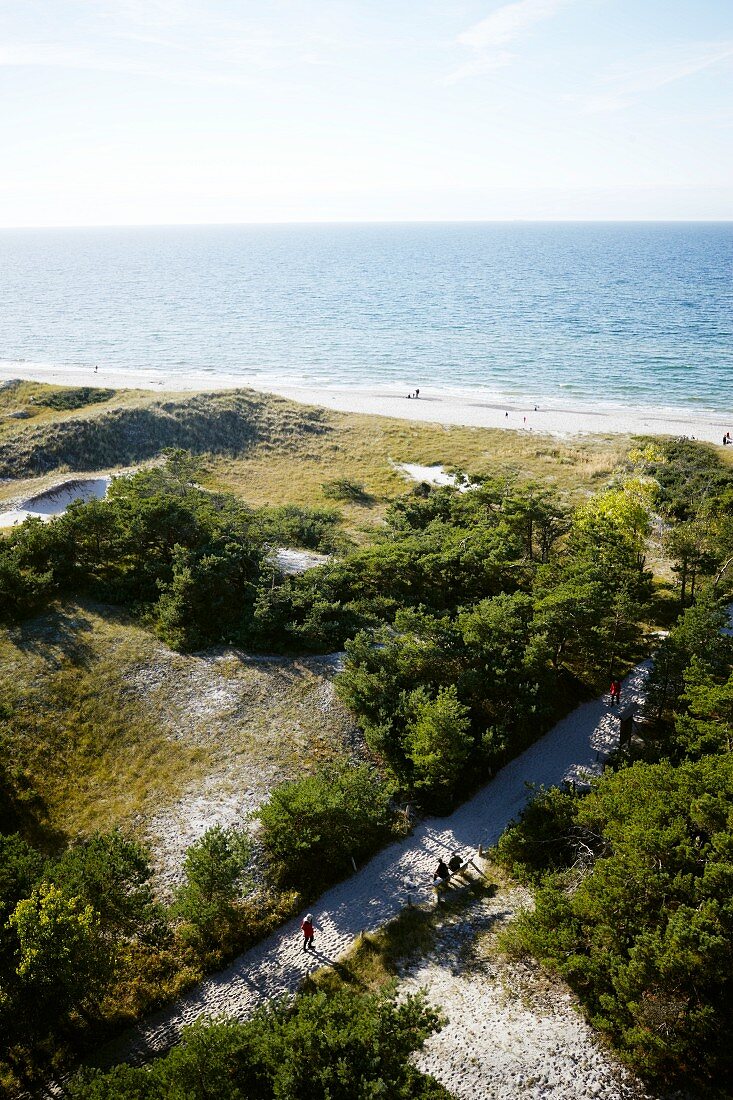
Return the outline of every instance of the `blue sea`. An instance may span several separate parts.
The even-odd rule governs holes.
[[[278,382],[336,387],[432,388],[522,398],[733,412],[733,223],[467,223],[457,224],[306,225],[0,231],[0,361],[68,367],[99,365],[101,383],[106,368],[149,374],[162,371],[183,383],[187,374],[223,376],[234,384]]]

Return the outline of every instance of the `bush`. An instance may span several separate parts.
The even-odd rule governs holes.
[[[427,1037],[439,1030],[443,1022],[439,1013],[427,1005],[422,995],[410,995],[398,1003],[394,995],[341,992],[330,996],[320,993],[306,995],[259,1010],[249,1022],[220,1021],[213,1024],[198,1023],[185,1030],[180,1045],[147,1069],[120,1065],[107,1072],[85,1070],[71,1083],[66,1094],[73,1100],[207,1100],[215,1096],[219,1100],[313,1100],[320,1097],[341,1100],[382,1096],[395,1100],[448,1100],[448,1093],[433,1080],[420,1074],[411,1064],[409,1055],[422,1048]]]
[[[278,878],[301,889],[307,896],[313,897],[325,886],[353,870],[352,860],[361,860],[372,854],[390,835],[391,818],[390,803],[393,788],[366,765],[351,768],[331,769],[278,786],[258,813],[262,828],[262,839],[271,858]]]
[[[322,484],[323,494],[329,499],[359,503],[367,503],[372,499],[362,483],[353,481],[346,478],[337,478]]]
[[[249,835],[231,828],[226,829],[218,825],[207,830],[202,837],[188,848],[184,863],[185,881],[178,891],[173,912],[194,928],[199,936],[206,942],[221,940],[228,930],[234,916],[234,904],[245,886],[244,872],[251,855],[251,843]]]
[[[551,788],[547,790],[540,790],[522,813],[520,821],[512,823],[500,837],[496,850],[497,862],[511,871],[520,881],[539,883],[546,874],[567,869],[576,857],[578,847],[575,838],[578,797],[572,793],[558,788]]]
[[[468,708],[460,703],[455,685],[440,689],[434,700],[422,689],[417,689],[411,696],[409,706],[410,715],[406,731],[409,758],[412,763],[415,788],[430,795],[436,803],[449,805],[473,746]]]
[[[341,548],[345,540],[339,530],[342,519],[341,513],[335,508],[318,508],[290,505],[277,507],[263,508],[255,512],[265,540],[270,544],[288,547],[300,547],[324,553],[332,553]]]
[[[544,795],[500,844],[501,861],[540,881],[533,910],[519,917],[510,934],[511,947],[531,953],[569,982],[577,992],[595,1026],[608,1033],[638,1072],[664,1080],[686,1078],[710,1088],[733,1075],[733,1059],[729,1039],[733,1018],[733,836],[730,809],[733,799],[733,761],[728,754],[679,765],[638,763],[601,778],[587,797],[570,801],[572,796]],[[582,850],[589,855],[583,875],[576,866],[569,878],[556,870],[574,859],[573,836],[583,841]],[[549,845],[543,849],[541,824],[545,823]]]
[[[57,411],[71,411],[83,408],[91,404],[103,403],[112,399],[116,394],[115,389],[105,389],[90,387],[77,387],[45,391],[32,402]]]

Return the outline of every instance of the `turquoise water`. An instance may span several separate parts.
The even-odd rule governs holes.
[[[124,370],[226,375],[235,383],[279,381],[334,386],[433,387],[523,397],[733,411],[733,224],[572,224],[481,224],[289,226],[0,231],[0,359],[63,366],[93,365]]]

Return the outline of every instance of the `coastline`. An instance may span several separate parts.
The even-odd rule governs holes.
[[[172,376],[165,371],[127,371],[104,368],[96,373],[89,367],[60,367],[15,363],[0,364],[0,383],[15,378],[54,384],[152,390],[162,393],[200,392],[231,389],[250,389],[341,412],[373,415],[455,426],[522,431],[562,437],[615,434],[684,436],[721,445],[724,434],[733,428],[733,412],[727,420],[724,414],[709,410],[697,412],[660,406],[654,409],[598,403],[593,405],[564,404],[557,398],[533,401],[469,391],[449,392],[430,387],[420,388],[420,398],[411,400],[394,385],[345,388],[248,379],[236,381],[229,375],[203,372]]]

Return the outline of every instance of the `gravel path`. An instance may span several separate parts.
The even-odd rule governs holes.
[[[301,950],[299,920],[290,923],[241,956],[225,970],[204,981],[171,1008],[147,1019],[138,1029],[105,1049],[102,1060],[143,1062],[177,1042],[181,1029],[203,1015],[245,1018],[271,997],[295,992],[308,971],[332,962],[347,951],[362,930],[373,931],[397,915],[410,896],[417,903],[431,899],[431,875],[438,858],[457,849],[466,852],[495,843],[509,821],[517,816],[531,795],[531,785],[555,786],[565,781],[583,782],[601,770],[604,756],[617,745],[619,721],[605,698],[581,705],[535,744],[499,772],[496,777],[449,817],[428,819],[416,828],[413,834],[381,851],[355,875],[324,894],[312,907],[315,916],[317,952],[310,956]],[[624,682],[623,702],[640,701],[650,661],[636,668]]]
[[[425,991],[429,1002],[446,1014],[448,1022],[441,1031],[430,1037],[414,1060],[419,1069],[435,1077],[458,1100],[588,1100],[653,1100],[645,1088],[605,1047],[578,1010],[573,995],[563,983],[551,980],[536,964],[511,962],[497,947],[498,934],[531,899],[525,890],[515,887],[489,898],[482,897],[460,913],[447,913],[437,932],[433,951],[401,972],[400,993]]]

